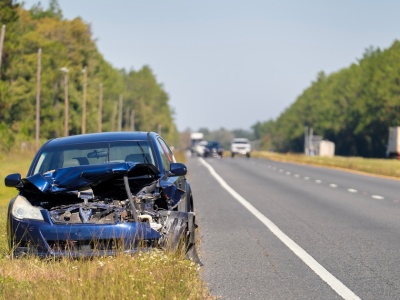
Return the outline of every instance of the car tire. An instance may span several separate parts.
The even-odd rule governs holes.
[[[175,253],[179,255],[184,255],[186,250],[188,241],[187,242],[188,234],[188,213],[175,211],[173,212],[167,213],[165,225],[165,229],[167,233],[165,235],[160,242],[160,246],[166,250]]]

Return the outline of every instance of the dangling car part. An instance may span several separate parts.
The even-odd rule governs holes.
[[[80,135],[50,140],[41,147],[34,159],[26,177],[22,179],[20,174],[9,174],[5,180],[5,186],[18,188],[19,193],[9,204],[7,223],[7,231],[10,250],[15,257],[24,254],[33,254],[41,257],[54,256],[86,257],[112,255],[121,252],[131,253],[141,248],[153,247],[176,250],[182,245],[187,257],[200,264],[195,245],[195,217],[193,211],[193,199],[190,186],[185,177],[187,171],[185,165],[176,162],[172,152],[160,136],[155,133],[133,132],[120,132]]]

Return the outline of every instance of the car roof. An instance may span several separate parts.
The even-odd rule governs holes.
[[[119,141],[124,140],[148,140],[148,132],[142,132],[136,131],[138,132],[106,132],[98,133],[82,134],[52,139],[47,142],[47,146],[60,146],[72,144],[88,143],[97,142]],[[156,133],[150,132],[151,135],[155,135]]]

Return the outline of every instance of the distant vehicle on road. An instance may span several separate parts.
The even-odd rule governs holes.
[[[387,150],[386,156],[389,158],[395,158],[400,159],[400,127],[390,127],[389,130],[389,136]]]
[[[232,159],[235,155],[245,155],[246,157],[250,157],[251,149],[251,145],[248,139],[246,138],[236,138],[232,140],[231,147],[231,155]]]
[[[204,141],[201,141],[194,146],[193,147],[193,154],[197,155],[198,156],[202,156],[200,157],[204,156],[205,148],[208,143],[209,142],[202,140]]]
[[[197,146],[203,141],[204,135],[203,133],[199,132],[192,132],[190,136],[191,141],[190,150],[192,154],[197,154],[196,149],[197,151]]]
[[[209,141],[205,147],[204,148],[204,152],[203,156],[206,157],[217,157],[222,158],[224,150],[220,143],[216,141]]]

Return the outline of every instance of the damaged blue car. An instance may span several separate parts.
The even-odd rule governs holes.
[[[185,165],[176,161],[172,152],[161,136],[153,132],[109,132],[70,136],[49,140],[39,150],[35,156],[26,177],[22,178],[20,174],[10,174],[5,179],[5,186],[14,187],[20,192],[11,200],[8,208],[7,231],[10,250],[13,256],[20,256],[25,254],[43,257],[85,257],[113,255],[119,252],[132,253],[141,248],[159,248],[185,251],[187,257],[200,264],[196,250],[195,239],[195,218],[191,188],[185,177],[187,170]]]

